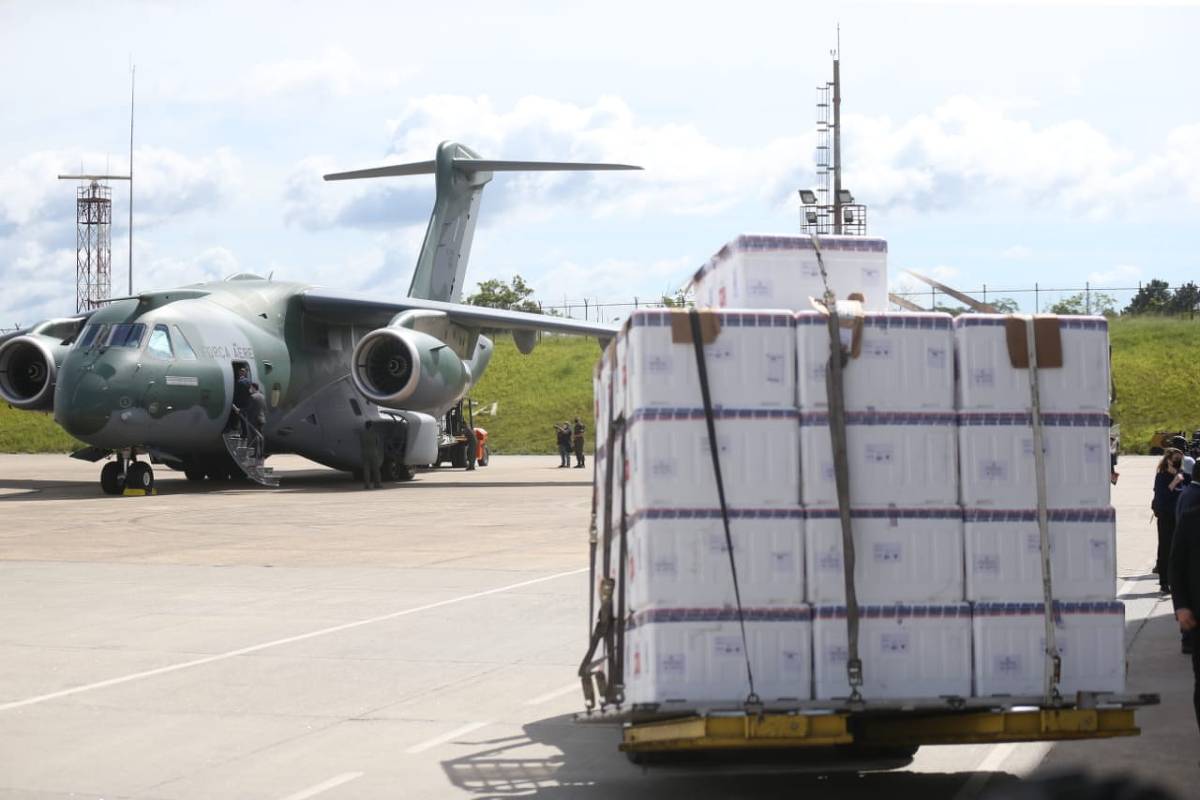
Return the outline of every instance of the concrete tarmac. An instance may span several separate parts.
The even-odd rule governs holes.
[[[909,767],[891,772],[820,775],[788,763],[687,764],[641,769],[617,753],[617,730],[571,722],[582,704],[575,672],[588,633],[586,540],[591,470],[556,469],[556,457],[496,457],[487,469],[424,472],[413,482],[367,492],[348,477],[289,456],[271,459],[284,484],[278,491],[233,484],[193,484],[160,466],[156,497],[114,498],[99,494],[96,466],[57,456],[0,456],[0,798],[254,798],[281,799],[496,797],[695,797],[915,798],[968,800],[1043,768],[1081,768],[1099,774],[1123,773],[1169,786],[1180,799],[1196,796],[1200,742],[1192,713],[1190,662],[1180,654],[1169,601],[1153,591],[1154,528],[1148,520],[1153,458],[1123,458],[1117,490],[1119,589],[1127,605],[1130,692],[1159,691],[1164,703],[1139,712],[1139,738],[1074,743],[923,748]]]

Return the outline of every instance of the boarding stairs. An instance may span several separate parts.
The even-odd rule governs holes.
[[[223,437],[227,450],[234,461],[246,476],[258,484],[273,488],[280,486],[280,479],[273,474],[273,469],[265,466],[263,455],[263,434],[248,424],[245,431],[237,428],[224,432]]]

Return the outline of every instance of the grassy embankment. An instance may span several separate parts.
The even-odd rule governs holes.
[[[1122,451],[1128,453],[1148,453],[1150,438],[1156,429],[1185,430],[1190,432],[1200,428],[1200,364],[1196,357],[1200,350],[1200,321],[1177,318],[1140,317],[1114,320],[1110,327],[1113,371],[1116,383],[1117,399],[1113,407],[1113,418],[1121,425]]]
[[[51,413],[19,411],[0,401],[0,453],[20,453],[71,452],[84,446],[63,431],[54,421]]]
[[[520,355],[510,337],[496,337],[495,355],[486,375],[472,393],[478,407],[498,402],[497,416],[480,415],[475,422],[488,430],[495,453],[554,453],[553,424],[580,416],[588,427],[589,451],[592,438],[592,369],[601,351],[594,340],[571,337],[545,336],[529,357]],[[1113,368],[1119,396],[1112,413],[1121,426],[1123,450],[1130,453],[1146,453],[1151,434],[1157,429],[1200,429],[1200,368],[1194,354],[1200,351],[1200,321],[1153,318],[1131,318],[1112,321]],[[0,403],[0,452],[67,452],[79,446],[55,425],[50,415],[16,411]]]

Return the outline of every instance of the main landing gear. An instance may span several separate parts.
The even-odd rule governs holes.
[[[109,495],[124,495],[128,490],[140,494],[152,494],[154,487],[154,476],[152,467],[148,462],[136,460],[136,453],[118,454],[115,460],[107,462],[101,470],[100,483],[102,491]]]

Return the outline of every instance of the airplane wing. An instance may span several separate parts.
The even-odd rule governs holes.
[[[589,336],[607,339],[617,334],[618,326],[553,316],[416,298],[406,298],[399,302],[386,302],[367,296],[333,290],[315,288],[306,290],[301,295],[301,302],[305,310],[314,316],[328,322],[384,326],[397,314],[409,310],[429,310],[443,312],[453,321],[468,327],[520,331],[540,331]]]

